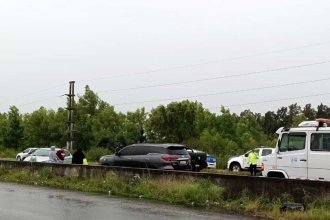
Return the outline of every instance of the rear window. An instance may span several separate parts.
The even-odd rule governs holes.
[[[170,155],[189,155],[189,154],[185,148],[183,147],[176,147],[172,146],[167,148],[169,152]]]

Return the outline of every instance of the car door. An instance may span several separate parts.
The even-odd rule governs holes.
[[[279,151],[276,157],[277,169],[282,170],[286,172],[289,178],[294,179],[294,178],[303,179],[307,179],[307,156],[306,139],[307,135],[306,132],[290,132],[286,133],[282,133],[282,135],[279,143]]]
[[[135,156],[136,150],[135,146],[127,146],[118,152],[114,158],[114,166],[121,166],[128,167],[132,167],[132,158]]]
[[[146,154],[150,153],[150,150],[148,150],[152,147],[150,146],[139,145],[135,147],[135,154],[136,155],[132,156],[131,166],[133,167],[142,168],[148,168],[149,166],[149,156]]]
[[[246,169],[250,167],[250,165],[248,163],[248,156],[251,151],[251,150],[245,153],[245,154],[241,156],[242,158],[242,165],[243,167],[241,168]]]
[[[264,157],[272,153],[272,149],[262,148],[260,150],[260,154],[258,162],[258,167],[261,167],[262,162]]]
[[[325,180],[329,181],[330,179],[330,170],[329,166],[330,150],[330,135],[329,131],[316,131],[311,133],[310,140],[308,159],[308,179],[319,180]]]

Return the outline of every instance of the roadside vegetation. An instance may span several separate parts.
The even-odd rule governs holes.
[[[280,197],[271,199],[268,195],[258,195],[250,196],[246,192],[242,192],[237,198],[229,198],[225,189],[207,180],[203,180],[191,178],[164,177],[156,178],[148,177],[142,178],[138,176],[120,175],[115,175],[104,178],[85,179],[65,176],[66,177],[56,176],[51,170],[51,168],[43,168],[38,171],[28,167],[18,168],[1,166],[0,169],[0,181],[13,182],[38,186],[49,187],[85,192],[95,193],[106,196],[116,196],[152,200],[174,204],[183,205],[188,207],[199,208],[205,210],[244,214],[252,216],[256,216],[265,217],[273,219],[294,219],[298,220],[317,219],[330,219],[330,199],[319,195],[318,199],[312,198],[306,198],[307,206],[307,210],[302,212],[294,211],[281,212],[280,209],[283,203],[294,201],[289,195],[284,194]]]
[[[264,114],[256,113],[246,110],[238,114],[233,113],[219,103],[215,103],[219,108],[218,113],[213,113],[203,107],[201,103],[186,100],[178,102],[172,102],[166,105],[161,105],[146,112],[144,108],[140,108],[135,111],[124,113],[116,112],[114,106],[100,99],[87,85],[83,94],[78,96],[74,111],[75,127],[75,148],[82,147],[89,161],[97,161],[101,155],[113,153],[115,148],[134,143],[148,142],[157,143],[175,143],[186,144],[192,148],[198,149],[213,155],[217,158],[217,168],[225,168],[229,156],[239,155],[256,146],[275,146],[275,131],[282,126],[288,127],[296,125],[303,120],[313,120],[317,118],[330,118],[330,108],[322,103],[314,109],[309,103],[302,107],[295,104],[268,111]],[[17,107],[11,106],[8,112],[0,113],[0,146],[2,146],[1,158],[14,158],[13,150],[18,152],[28,147],[48,147],[52,145],[65,146],[67,139],[67,111],[65,106],[56,110],[48,109],[42,107],[30,113],[21,114]]]

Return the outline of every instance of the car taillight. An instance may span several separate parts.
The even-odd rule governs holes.
[[[167,161],[176,161],[177,159],[177,157],[172,155],[165,155],[161,157],[162,160]]]
[[[264,164],[262,162],[261,167],[261,171],[264,171]]]

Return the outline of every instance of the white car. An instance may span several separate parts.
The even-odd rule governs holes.
[[[227,168],[232,171],[235,171],[248,170],[250,166],[247,159],[248,158],[248,154],[252,151],[250,150],[244,154],[239,156],[230,157],[227,164]],[[261,170],[261,164],[262,158],[266,156],[275,152],[275,148],[267,147],[262,147],[258,148],[255,148],[256,152],[259,156],[259,159],[257,165],[257,169]]]
[[[21,152],[16,155],[16,159],[17,161],[21,161],[26,158],[30,154],[38,148],[29,148],[25,149],[25,150]]]
[[[36,150],[33,153],[26,157],[23,161],[26,162],[45,162],[49,161],[50,148],[40,148]],[[71,164],[72,162],[72,156],[70,152],[64,148],[65,156],[63,163],[66,164]],[[61,150],[60,149],[60,148],[56,148],[55,151]]]

